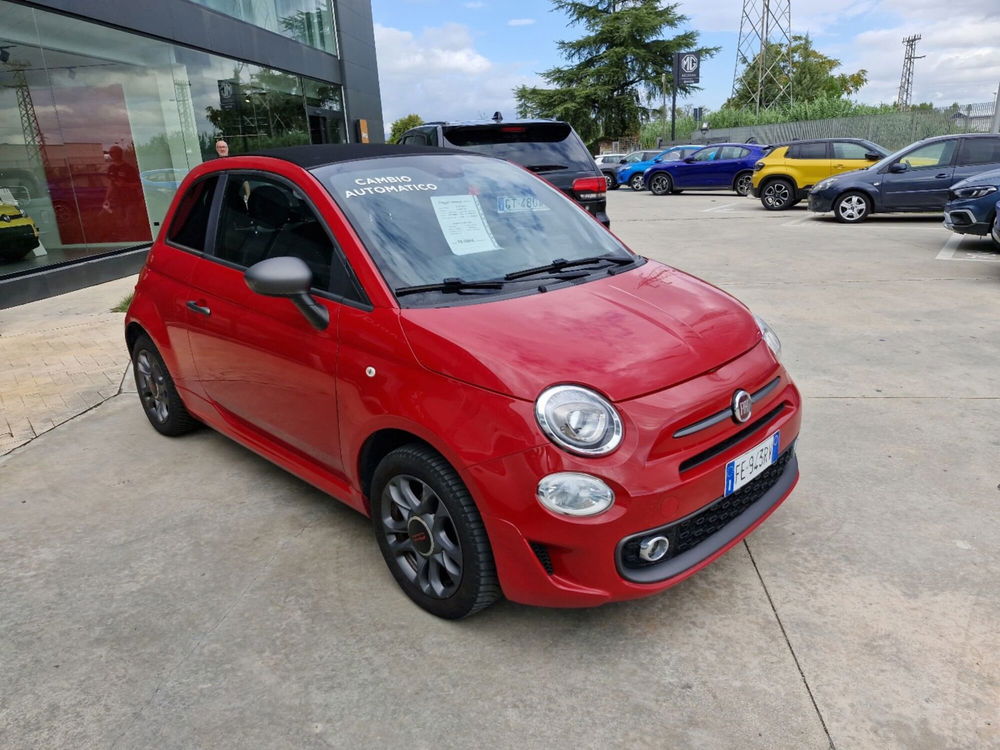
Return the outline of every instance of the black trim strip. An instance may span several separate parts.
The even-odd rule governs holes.
[[[750,435],[775,419],[785,408],[785,403],[780,403],[773,409],[746,427],[722,441],[682,462],[679,467],[679,472],[683,473],[710,460],[745,439]]]
[[[731,408],[727,408],[709,417],[687,426],[675,432],[673,436],[675,439],[687,436],[708,428],[725,420],[732,417],[733,412]],[[780,381],[780,376],[779,376],[757,391],[751,394],[751,402],[755,403],[761,400],[777,387]]]

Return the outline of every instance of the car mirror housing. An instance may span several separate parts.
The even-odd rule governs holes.
[[[620,159],[618,163],[621,164],[625,164],[627,159],[623,158],[621,159]]]
[[[312,272],[302,259],[294,257],[285,256],[266,259],[255,264],[246,270],[244,274],[245,283],[253,292],[266,296],[288,298],[300,311],[310,324],[318,330],[324,330],[329,324],[329,314],[326,308],[315,301],[310,295],[309,290],[312,280]]]
[[[897,162],[890,165],[890,166],[888,171],[892,173],[900,173],[908,171],[910,168],[910,164],[903,162]]]
[[[864,155],[866,160],[874,162],[878,161],[884,157],[874,152],[868,152]]]
[[[654,163],[660,163],[664,160],[663,157],[657,157],[653,159]]]
[[[694,157],[686,157],[684,160],[685,163],[694,163],[695,161]]]

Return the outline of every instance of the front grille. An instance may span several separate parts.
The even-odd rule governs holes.
[[[734,434],[705,450],[683,461],[679,466],[679,472],[683,473],[709,460],[731,448],[776,418],[785,408],[785,404],[781,403],[770,411]]]
[[[639,569],[662,563],[696,546],[734,520],[764,496],[779,480],[793,454],[793,448],[788,448],[778,459],[759,476],[732,494],[717,500],[689,516],[671,525],[657,529],[653,529],[628,539],[621,547],[621,561],[624,568]],[[668,553],[665,557],[655,562],[644,561],[638,556],[641,539],[654,534],[666,535],[670,543]]]
[[[550,555],[546,546],[537,542],[529,542],[531,548],[539,562],[550,576],[555,572],[552,564]]]

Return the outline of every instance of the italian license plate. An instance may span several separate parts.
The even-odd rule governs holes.
[[[776,461],[779,455],[780,435],[780,430],[750,450],[726,464],[725,491],[723,495],[727,496],[735,492],[759,475]]]

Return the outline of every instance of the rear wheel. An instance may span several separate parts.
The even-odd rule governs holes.
[[[629,187],[634,191],[639,191],[643,190],[643,176],[641,173],[637,173],[630,178],[629,183]]]
[[[447,619],[459,619],[475,613],[497,601],[501,595],[490,544],[480,515],[464,483],[444,458],[426,446],[412,443],[392,451],[380,463],[373,478],[371,496],[372,519],[376,538],[384,559],[397,583],[412,601],[433,615]]]
[[[612,176],[605,173],[604,176],[606,182],[606,186],[607,190],[618,190],[619,186],[616,179]]]
[[[154,428],[163,435],[174,437],[187,433],[196,428],[199,424],[197,420],[189,414],[180,398],[174,383],[160,354],[151,340],[147,335],[141,335],[135,342],[132,352],[133,371],[138,394],[145,414]]]
[[[661,196],[670,194],[673,190],[672,180],[669,175],[662,173],[657,173],[652,176],[650,180],[650,192],[654,195]]]
[[[761,193],[761,203],[766,209],[775,211],[788,209],[798,201],[794,201],[795,191],[795,186],[791,181],[784,178],[778,178],[766,182]]]
[[[833,210],[836,220],[842,223],[860,223],[867,219],[871,211],[871,200],[862,193],[854,191],[843,194],[836,199],[833,206]]]
[[[743,172],[736,176],[733,188],[736,193],[741,196],[745,196],[750,193],[752,186],[752,173],[748,172]]]

